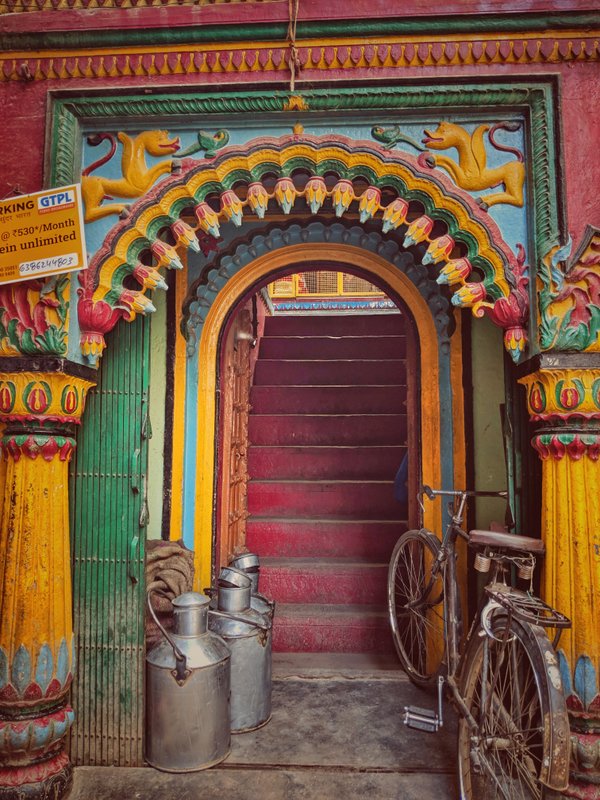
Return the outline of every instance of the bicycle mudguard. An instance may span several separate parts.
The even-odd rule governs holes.
[[[538,779],[542,785],[555,792],[564,792],[569,784],[570,740],[570,728],[557,655],[553,649],[543,628],[526,622],[521,622],[510,617],[504,609],[499,609],[494,615],[494,625],[511,624],[519,627],[538,671],[543,670],[547,677],[549,709],[543,721],[543,731],[544,753],[550,756],[542,761]],[[461,665],[460,688],[464,690],[464,674],[469,661],[471,648],[477,645],[479,631],[484,635],[483,630],[479,627],[471,634]]]
[[[555,791],[561,792],[566,790],[569,784],[570,744],[570,728],[557,655],[553,649],[544,630],[538,626],[526,625],[528,629],[534,636],[547,672],[551,705],[551,709],[544,722],[544,741],[548,748],[545,752],[551,752],[551,760],[549,765],[542,764],[539,779],[542,784]]]

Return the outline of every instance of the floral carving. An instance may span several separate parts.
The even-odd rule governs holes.
[[[69,278],[63,276],[43,280],[34,280],[21,283],[10,284],[0,287],[0,355],[10,356],[19,355],[55,354],[61,355],[67,352],[67,327],[69,300],[65,297]]]
[[[487,314],[494,323],[504,329],[504,341],[505,347],[514,361],[518,363],[525,349],[527,342],[527,334],[526,327],[529,315],[528,268],[525,262],[525,252],[523,246],[518,243],[516,261],[512,269],[514,284],[508,296],[499,298],[494,304],[482,303],[474,309],[477,317]]]
[[[0,449],[4,454],[10,455],[16,463],[23,454],[34,461],[40,454],[45,461],[51,462],[58,454],[60,461],[70,461],[76,445],[75,438],[50,433],[37,435],[26,433],[18,435],[5,435],[0,443]]]
[[[81,287],[78,291],[79,299],[77,308],[79,321],[82,332],[80,345],[83,354],[90,362],[95,363],[101,356],[105,347],[104,334],[112,329],[120,317],[127,317],[127,313],[122,309],[113,307],[103,300],[93,301],[93,280],[92,273],[88,270],[80,273],[79,280]]]
[[[561,266],[569,256],[572,244],[571,239],[564,247],[552,249],[543,260],[545,269],[540,272],[538,289],[540,324],[540,347],[544,350],[600,350],[598,339],[600,331],[600,230],[589,225],[584,234],[583,240],[570,265],[563,270]]]

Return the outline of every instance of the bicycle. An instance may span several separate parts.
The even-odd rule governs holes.
[[[423,498],[450,497],[450,520],[442,540],[426,529],[406,531],[399,539],[392,554],[388,575],[388,605],[393,638],[402,665],[413,683],[424,687],[437,681],[438,712],[412,706],[404,708],[404,721],[409,727],[435,732],[443,725],[442,708],[444,685],[458,714],[458,777],[461,800],[547,800],[567,788],[570,744],[569,725],[556,654],[544,629],[555,629],[554,647],[562,630],[571,625],[569,619],[534,595],[532,584],[536,559],[544,554],[543,541],[504,532],[474,530],[469,533],[461,528],[469,496],[506,496],[506,492],[446,491],[423,486],[418,499],[423,510]],[[467,635],[461,647],[462,629],[456,566],[456,542],[460,537],[477,550],[474,568],[490,575]],[[505,579],[515,571],[530,584],[527,591],[514,588]]]

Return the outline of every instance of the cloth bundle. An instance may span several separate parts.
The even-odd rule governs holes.
[[[173,612],[172,599],[193,589],[194,565],[194,552],[186,548],[183,541],[148,540],[146,544],[146,566],[145,570],[147,591],[154,593],[151,598],[152,605],[161,623],[166,630],[173,630]],[[163,637],[148,611],[146,617],[146,645],[148,649],[152,647]]]

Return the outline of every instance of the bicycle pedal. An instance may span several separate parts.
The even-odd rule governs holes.
[[[438,714],[434,711],[414,706],[404,707],[404,723],[407,727],[428,732],[437,732],[440,727],[440,719]]]

